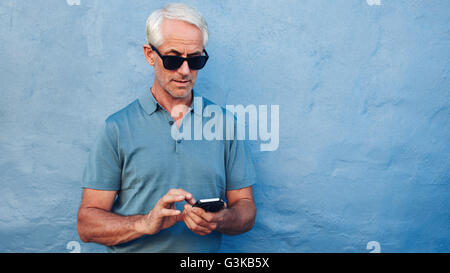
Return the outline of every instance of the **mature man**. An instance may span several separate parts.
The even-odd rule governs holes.
[[[152,13],[147,21],[147,36],[148,44],[144,45],[144,53],[149,64],[154,67],[154,79],[152,88],[136,100],[121,110],[107,118],[104,126],[89,156],[83,177],[83,196],[78,215],[77,229],[82,241],[99,243],[107,246],[110,252],[214,252],[219,250],[222,234],[239,234],[252,229],[255,220],[256,212],[251,186],[255,183],[255,172],[244,142],[235,139],[195,140],[174,139],[171,133],[174,126],[181,127],[185,125],[184,121],[197,118],[206,119],[200,110],[213,103],[193,92],[198,72],[205,65],[208,58],[205,48],[208,38],[208,29],[203,17],[195,10],[183,4],[171,4]],[[217,197],[226,200],[224,208],[218,212],[208,212],[192,205],[199,199]]]

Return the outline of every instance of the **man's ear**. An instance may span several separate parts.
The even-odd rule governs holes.
[[[154,66],[155,63],[153,51],[151,47],[147,44],[143,46],[145,57],[148,63],[152,66]]]

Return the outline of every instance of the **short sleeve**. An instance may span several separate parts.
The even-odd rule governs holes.
[[[106,121],[103,127],[97,137],[94,145],[89,154],[87,162],[84,171],[82,181],[82,187],[87,188],[101,190],[120,190],[122,165],[120,161],[118,149],[118,137],[117,130],[111,122]]]
[[[233,140],[227,140],[228,144],[226,156],[226,166],[227,186],[227,190],[234,190],[243,188],[248,187],[256,183],[256,175],[254,165],[248,147],[248,143],[244,140],[239,140],[235,139]]]

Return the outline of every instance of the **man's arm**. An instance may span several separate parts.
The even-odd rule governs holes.
[[[222,220],[218,222],[217,230],[222,233],[229,235],[235,235],[243,233],[251,230],[255,222],[256,214],[256,208],[253,197],[252,192],[252,187],[248,187],[246,188],[240,189],[227,192],[227,197],[229,208],[224,210],[224,215]]]
[[[191,206],[186,204],[183,214],[186,225],[195,233],[199,235],[205,235],[210,233],[215,230],[228,235],[237,235],[248,231],[253,227],[256,216],[256,207],[253,199],[252,186],[241,189],[228,191],[227,192],[228,207],[216,213],[206,213],[203,209]]]
[[[175,209],[175,203],[180,202],[185,200],[192,204],[196,203],[191,194],[181,189],[172,189],[158,201],[154,208],[146,215],[123,216],[110,212],[117,192],[88,189],[84,189],[82,201],[78,214],[77,228],[80,238],[84,242],[94,242],[109,246],[127,242],[135,239],[147,234],[156,234],[161,230],[170,227],[183,219],[180,211]]]

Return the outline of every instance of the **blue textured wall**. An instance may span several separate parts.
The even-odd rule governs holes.
[[[209,24],[211,36],[207,49],[211,59],[199,76],[197,87],[199,92],[221,105],[230,104],[280,105],[280,143],[277,151],[261,152],[257,141],[251,145],[260,183],[254,189],[258,210],[257,222],[253,230],[243,235],[224,238],[223,251],[258,252],[368,252],[367,243],[375,240],[384,252],[450,252],[450,77],[450,2],[446,0],[392,0],[370,0],[237,1],[187,1],[203,13]],[[1,0],[0,5],[0,184],[0,252],[68,252],[67,247],[81,242],[76,231],[76,215],[81,196],[80,179],[89,150],[104,119],[133,100],[150,87],[154,75],[143,57],[142,46],[145,42],[145,21],[152,10],[163,6],[164,1],[41,0],[33,1]],[[101,245],[80,243],[81,252],[105,251]]]

